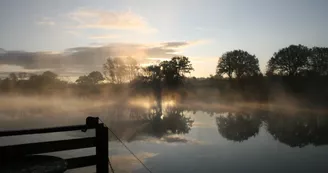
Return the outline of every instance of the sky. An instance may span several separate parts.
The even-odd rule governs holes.
[[[190,76],[205,77],[214,74],[218,59],[223,53],[237,49],[241,49],[255,55],[259,60],[261,70],[265,71],[267,60],[277,51],[292,44],[302,44],[309,47],[318,46],[328,47],[328,0],[322,0],[168,0],[164,1],[158,0],[60,0],[53,1],[46,0],[0,0],[0,72],[13,72],[20,71],[33,72],[51,70],[63,76],[79,76],[95,70],[102,71],[102,65],[108,57],[123,57],[130,56],[145,64],[151,62],[170,58],[176,55],[183,55],[189,57],[195,70]]]

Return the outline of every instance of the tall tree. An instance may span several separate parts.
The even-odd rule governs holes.
[[[311,50],[311,54],[309,58],[309,69],[312,73],[313,72],[318,75],[328,75],[328,48],[324,47],[313,47]]]
[[[178,57],[174,57],[169,61],[164,61],[159,64],[160,68],[161,68],[164,79],[165,84],[170,88],[173,88],[178,86],[183,83],[184,78],[186,73],[190,73],[193,69],[192,65],[188,57],[182,56],[176,56]]]
[[[290,46],[279,50],[278,52],[275,52],[273,56],[269,61],[267,65],[267,74],[273,74],[284,75],[293,76],[300,75],[306,70],[308,63],[308,59],[310,56],[310,51],[306,46],[300,45],[290,45]]]
[[[233,61],[235,60],[231,59],[234,57],[232,55],[231,57],[229,53],[230,52],[226,53],[219,59],[218,64],[216,69],[216,73],[218,76],[222,76],[223,74],[227,74],[230,80],[233,76],[233,72],[234,70]]]
[[[131,81],[136,78],[137,74],[138,76],[139,66],[137,62],[134,58],[128,57],[125,59],[126,71],[125,69],[126,73],[126,79],[127,81]]]
[[[106,62],[103,66],[104,74],[107,80],[112,83],[116,83],[119,84],[125,82],[129,82],[134,79],[137,75],[139,67],[136,60],[130,57],[126,58],[108,58]]]
[[[76,81],[77,84],[82,85],[91,84],[90,78],[88,76],[84,75],[83,76],[79,76],[79,77]]]
[[[239,79],[245,76],[252,76],[260,74],[259,64],[258,60],[255,55],[250,55],[247,51],[239,50],[233,50],[235,51],[226,52],[219,60],[216,70],[217,75],[221,76],[225,74],[231,79],[235,76],[238,80]]]
[[[168,87],[176,87],[181,84],[182,84],[186,74],[191,72],[193,69],[192,65],[188,57],[182,57],[174,57],[169,61],[163,61],[158,65],[151,65],[144,68],[142,68],[142,71],[141,76],[138,77],[148,84],[157,85],[160,83]]]
[[[93,84],[97,84],[102,81],[104,80],[104,78],[102,74],[98,71],[94,71],[88,74],[90,75],[86,76],[91,80],[89,81]]]
[[[123,78],[125,71],[125,67],[124,63],[121,58],[108,58],[106,62],[103,66],[104,74],[107,80],[112,83],[121,83],[123,82]]]

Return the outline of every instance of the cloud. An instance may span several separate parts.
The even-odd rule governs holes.
[[[108,39],[113,39],[121,37],[119,35],[109,34],[105,34],[103,35],[95,35],[89,36],[89,39],[99,40]]]
[[[132,30],[147,33],[151,33],[156,32],[156,29],[152,27],[148,24],[144,18],[130,11],[126,12],[108,11],[104,10],[86,9],[79,9],[69,14],[69,17],[77,23],[77,27],[80,28],[91,28],[100,29],[123,30]]]
[[[205,44],[210,42],[210,40],[195,40],[191,41],[184,41],[168,42],[162,43],[163,46],[169,48],[179,48],[192,46],[196,45]]]
[[[102,71],[102,67],[107,58],[112,57],[132,57],[138,60],[140,64],[154,63],[159,61],[166,60],[178,55],[180,50],[188,46],[194,45],[196,41],[191,41],[189,42],[170,42],[147,44],[121,43],[101,44],[95,44],[91,46],[69,48],[62,52],[36,52],[14,51],[1,51],[3,52],[0,56],[0,65],[7,65],[5,69],[1,68],[0,72],[6,72],[11,65],[14,69],[18,69],[23,71],[34,70],[51,70],[61,75],[70,76],[78,76],[95,70]],[[21,69],[17,68],[18,65]]]
[[[4,64],[8,65],[12,65],[21,66],[26,69],[50,68],[54,67],[58,67],[61,63],[61,56],[60,54],[45,52],[34,52],[14,51],[7,51],[7,52],[1,55],[0,56],[0,65],[4,65]]]
[[[186,42],[167,42],[162,44],[164,45],[162,46],[169,47],[173,47],[174,48],[184,46],[189,44]]]
[[[38,20],[37,24],[42,25],[52,26],[56,24],[56,23],[49,18],[45,17],[43,18],[39,21]]]

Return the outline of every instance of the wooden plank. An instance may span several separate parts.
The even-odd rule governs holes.
[[[0,147],[0,162],[7,159],[17,157],[24,155],[32,154],[36,154],[52,152],[67,150],[71,150],[75,149],[86,148],[95,147],[96,145],[96,138],[94,137],[90,137],[88,138],[74,139],[66,140],[54,141],[46,142],[34,143],[15,145],[8,146],[4,146]]]
[[[8,131],[0,131],[0,137],[9,136],[23,135],[36,134],[48,133],[57,132],[71,131],[78,130],[90,129],[95,128],[95,127],[83,125],[75,125],[73,126],[54,127],[47,128],[33,129],[22,130]]]
[[[67,162],[67,169],[73,169],[77,168],[90,166],[95,165],[96,165],[97,161],[96,156],[94,155],[90,156],[87,156],[75,158],[66,159],[65,161]]]
[[[105,128],[103,124],[99,124],[96,129],[96,158],[97,162],[96,169],[97,173],[109,173],[108,161],[108,130],[106,126]]]

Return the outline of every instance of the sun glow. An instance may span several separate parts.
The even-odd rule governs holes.
[[[128,103],[132,106],[140,107],[148,109],[152,107],[156,106],[156,101],[152,101],[147,99],[135,99],[137,100],[132,100]],[[176,104],[174,100],[165,100],[163,101],[162,102],[162,107],[165,108],[175,106]]]
[[[171,100],[166,100],[168,101],[163,101],[162,104],[163,107],[171,107],[176,105],[175,101]]]

